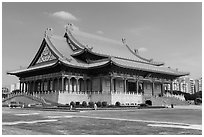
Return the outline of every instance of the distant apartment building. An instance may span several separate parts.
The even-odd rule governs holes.
[[[197,92],[202,91],[202,77],[200,78],[195,80],[195,91]]]
[[[15,83],[10,85],[10,90],[11,92],[15,90],[19,90],[20,88],[20,83]]]
[[[172,83],[172,89],[175,91],[180,91],[186,93],[193,94],[199,91],[202,91],[202,78],[200,78],[195,80],[186,76],[185,77],[181,77],[177,79],[175,79]],[[170,90],[170,86],[168,84],[166,87],[166,90]]]
[[[9,93],[9,89],[6,87],[2,87],[2,98],[6,98],[7,97]]]
[[[189,77],[183,77],[179,79],[180,84],[179,82],[180,86],[180,91],[186,93],[190,93],[189,86]]]

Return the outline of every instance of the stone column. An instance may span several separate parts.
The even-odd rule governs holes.
[[[29,92],[30,84],[29,80],[27,83],[27,92]]]
[[[28,84],[27,88],[27,92],[30,92],[30,82],[28,80],[27,84]]]
[[[90,80],[90,92],[92,92],[92,77]]]
[[[154,96],[154,93],[155,85],[154,81],[152,81],[152,96]]]
[[[76,81],[76,91],[78,94],[79,90],[79,78],[77,76]]]
[[[113,91],[116,92],[116,79],[113,79]]]
[[[62,77],[62,92],[64,92],[64,77]]]
[[[41,89],[42,87],[41,91],[44,92],[44,83],[45,85],[44,81],[45,82],[43,78],[41,82],[42,82]]]
[[[164,83],[162,81],[161,86],[161,96],[163,96],[164,92]]]
[[[142,81],[141,85],[142,83],[142,94],[143,96],[145,91],[144,88],[144,81]]]
[[[113,78],[114,77],[110,76],[110,93],[112,93],[113,89]]]
[[[102,77],[100,77],[100,91],[102,94]]]
[[[60,78],[58,76],[57,81],[58,79],[57,83],[58,81],[57,86],[57,91],[60,91]]]
[[[139,79],[136,79],[136,91],[138,95],[139,92]]]
[[[50,79],[47,79],[47,91],[51,91],[50,90]],[[48,92],[48,93],[49,93],[50,92]]]
[[[54,93],[56,89],[55,84],[55,80],[56,79],[52,78],[52,90]]]
[[[70,82],[71,84],[70,79],[72,78],[68,77],[68,92],[70,92]]]
[[[21,84],[23,83],[20,81],[20,85],[19,89],[21,93],[22,89],[20,88],[22,88]]]
[[[33,82],[33,92],[35,92],[35,79]]]
[[[87,80],[88,79],[84,78],[84,91],[87,92]]]
[[[170,91],[172,95],[173,93],[173,81],[171,81],[170,86]]]
[[[24,82],[22,82],[22,92],[24,92]]]
[[[128,79],[124,78],[124,93],[128,92],[127,91],[127,84],[126,86],[127,82],[127,80]]]

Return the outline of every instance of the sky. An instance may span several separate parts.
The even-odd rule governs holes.
[[[145,3],[138,2],[126,3],[92,3],[88,2],[84,3],[61,3],[21,3],[7,3],[3,2],[2,7],[2,86],[8,86],[13,83],[17,83],[19,79],[15,76],[7,75],[6,72],[23,68],[28,67],[38,50],[42,42],[45,30],[49,27],[53,28],[54,35],[58,35],[63,36],[65,32],[65,25],[68,23],[73,23],[76,29],[91,35],[120,42],[122,38],[126,38],[126,43],[133,49],[138,49],[140,54],[145,57],[154,59],[155,60],[165,62],[165,66],[173,68],[177,68],[181,71],[190,72],[190,77],[195,79],[202,76],[202,3],[195,2],[185,3],[160,3],[156,2],[152,3],[147,2]]]

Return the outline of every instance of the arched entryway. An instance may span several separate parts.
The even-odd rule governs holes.
[[[146,99],[145,104],[152,106],[152,101],[151,100],[147,100]]]

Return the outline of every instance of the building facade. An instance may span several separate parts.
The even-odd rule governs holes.
[[[202,90],[202,77],[200,78],[195,80],[195,92],[203,91]]]
[[[178,91],[180,91],[186,93],[193,94],[197,92],[202,91],[202,78],[197,79],[195,80],[186,76],[182,77],[180,77],[174,80],[173,83],[173,90]],[[168,91],[170,88],[171,87],[167,87]]]
[[[67,24],[64,37],[52,35],[52,29],[47,29],[41,45],[34,58],[27,69],[18,70],[7,73],[19,77],[20,83],[20,90],[21,92],[35,96],[39,96],[47,100],[63,104],[68,104],[72,101],[76,102],[80,102],[84,101],[89,102],[105,101],[109,104],[115,104],[117,101],[124,105],[143,103],[147,98],[154,96],[162,96],[166,85],[170,87],[171,91],[173,87],[172,85],[173,80],[181,76],[187,75],[190,73],[181,72],[176,69],[172,69],[165,66],[163,62],[155,61],[152,59],[148,59],[140,56],[137,49],[133,50],[129,47],[123,38],[121,43],[109,40],[103,40],[97,37],[91,35],[87,35],[73,28],[71,24]]]
[[[14,83],[10,85],[10,90],[11,92],[15,90],[19,90],[20,88],[20,83]]]

